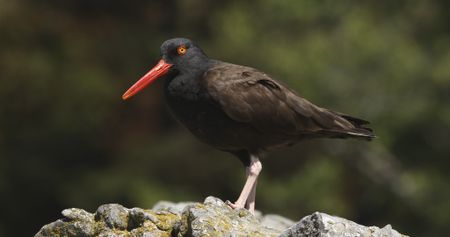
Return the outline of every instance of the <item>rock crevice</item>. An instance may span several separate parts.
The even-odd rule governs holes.
[[[404,237],[389,225],[382,228],[374,227],[367,227],[339,217],[317,212],[303,218],[298,223],[277,215],[263,215],[259,213],[254,215],[243,209],[233,210],[221,200],[210,196],[202,203],[187,202],[179,203],[173,203],[165,201],[159,202],[150,210],[135,208],[128,209],[118,204],[107,204],[100,206],[94,214],[81,209],[71,208],[62,211],[63,218],[42,227],[35,237],[65,236],[70,237],[89,237],[94,236],[107,237],[159,237],[181,237],[190,236],[194,237],[219,236],[265,236],[298,237],[326,237],[349,236],[380,237]]]

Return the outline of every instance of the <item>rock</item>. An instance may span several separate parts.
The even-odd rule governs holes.
[[[194,237],[221,236],[253,236],[314,237],[356,236],[367,237],[404,237],[388,225],[382,228],[363,226],[339,217],[332,216],[317,212],[300,220],[297,224],[286,218],[275,215],[264,215],[260,214],[254,215],[243,209],[234,210],[221,200],[213,197],[209,197],[202,203],[189,202],[175,203],[164,201],[158,203],[150,210],[135,208],[128,209],[118,204],[107,204],[100,206],[94,214],[75,208],[67,209],[62,211],[64,218],[44,226],[34,237],[79,237],[89,237],[93,236],[108,237],[179,237],[190,236]]]
[[[170,237],[173,229],[181,219],[179,215],[174,214],[167,212],[156,212],[152,210],[145,210],[138,208],[128,209],[118,204],[107,204],[99,207],[94,215],[83,210],[74,208],[63,210],[62,214],[66,217],[42,227],[35,237],[88,237],[94,236],[107,237],[127,237],[131,236],[140,237]]]
[[[295,222],[287,218],[277,215],[271,214],[269,214],[264,216],[260,219],[261,225],[277,230],[281,232],[285,231],[288,228],[295,224]]]
[[[218,198],[208,197],[203,204],[196,204],[187,206],[183,212],[179,236],[278,236],[281,232],[272,228],[260,225],[260,221],[247,210],[243,209],[234,210]]]
[[[129,217],[128,211],[126,208],[118,204],[104,204],[106,205],[101,205],[97,210],[95,215],[95,219],[97,222],[100,221],[104,222],[109,228],[114,229],[118,229],[123,230],[127,229],[128,225],[128,215]]]
[[[297,223],[286,230],[280,237],[333,237],[350,236],[373,237],[407,237],[403,235],[392,229],[390,225],[380,228],[372,226],[371,227],[367,227],[342,218],[333,216],[323,213],[317,212],[305,217]]]
[[[71,209],[66,209],[62,211],[62,214],[63,216],[73,220],[90,221],[94,219],[94,215],[82,209],[74,208],[69,208]]]
[[[167,211],[172,213],[181,215],[181,214],[186,206],[195,204],[195,202],[183,202],[175,203],[167,201],[160,201],[154,205],[152,209],[152,210],[157,211]]]

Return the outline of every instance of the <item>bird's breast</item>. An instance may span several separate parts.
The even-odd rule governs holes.
[[[246,149],[249,150],[259,150],[268,147],[286,143],[280,140],[276,134],[267,134],[255,128],[252,124],[236,121],[227,115],[220,104],[212,98],[200,83],[193,83],[192,81],[176,78],[166,86],[165,94],[168,105],[175,117],[200,140],[221,150],[229,150],[229,151]]]
[[[180,79],[175,79],[166,85],[165,92],[166,97],[167,99],[184,101],[188,102],[191,101],[195,101],[199,99],[201,87],[198,84],[188,80],[183,80],[182,78]]]
[[[205,114],[210,114],[214,109],[207,97],[208,97],[198,82],[200,80],[195,80],[192,78],[185,78],[182,77],[174,79],[166,85],[165,90],[165,94],[167,102],[170,108],[174,114],[177,118],[179,120],[189,128],[193,126],[192,124],[201,123],[205,116]]]

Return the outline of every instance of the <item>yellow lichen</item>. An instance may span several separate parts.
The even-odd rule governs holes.
[[[158,228],[158,229],[166,231],[167,230],[171,230],[175,222],[179,221],[180,219],[178,215],[170,213],[165,213],[161,214],[156,214],[157,217],[159,221],[156,223],[155,223]]]

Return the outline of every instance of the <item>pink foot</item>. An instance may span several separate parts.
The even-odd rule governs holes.
[[[232,203],[231,201],[227,200],[225,203],[233,209],[239,209],[244,208],[244,204]]]

